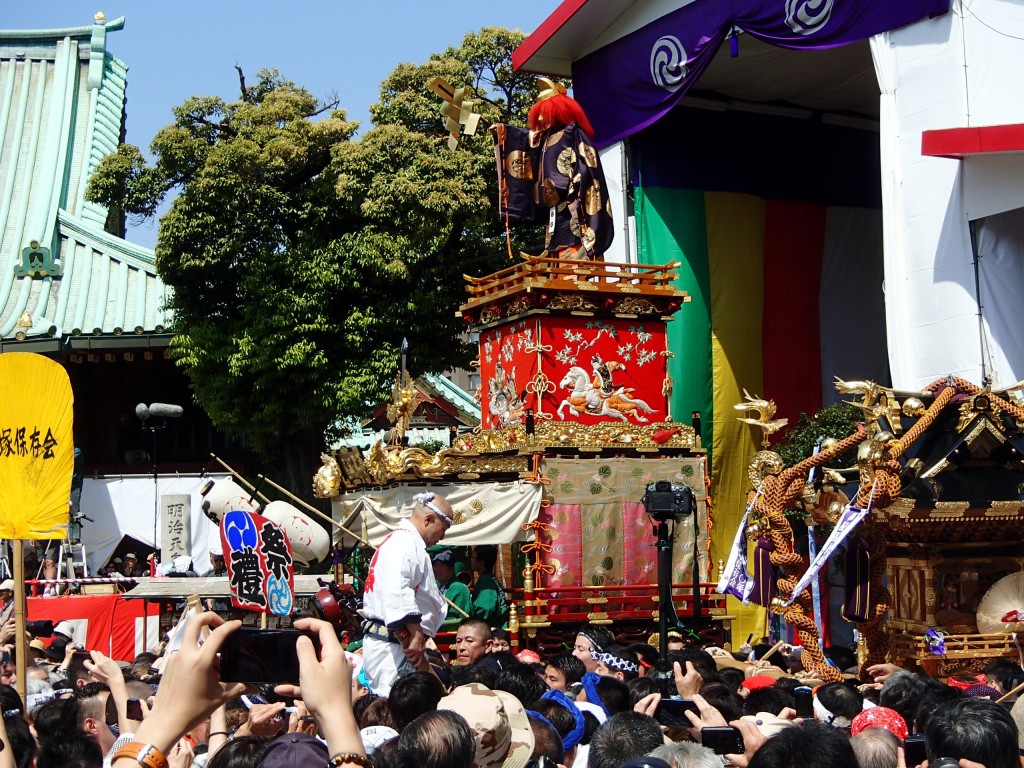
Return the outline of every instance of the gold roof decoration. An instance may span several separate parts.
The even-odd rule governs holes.
[[[349,449],[344,457],[334,454],[341,461],[340,480],[345,489],[372,484],[385,484],[400,480],[457,478],[476,479],[488,475],[509,475],[524,479],[532,476],[531,460],[534,454],[562,450],[584,453],[600,453],[607,450],[652,454],[695,450],[696,436],[692,426],[675,423],[636,425],[609,422],[587,425],[571,422],[537,420],[535,434],[527,435],[524,425],[518,424],[502,429],[479,430],[457,436],[452,446],[432,454],[419,447],[402,447],[379,441],[370,448],[368,455],[357,459],[358,449]],[[324,466],[313,483],[320,484],[320,473],[332,471]]]
[[[399,479],[439,479],[450,475],[462,479],[475,479],[484,474],[513,474],[525,478],[529,473],[529,457],[516,455],[482,455],[451,448],[432,454],[421,448],[415,447],[402,448],[386,447],[381,440],[371,447],[369,455],[365,459],[365,466],[373,482],[377,484],[386,484]]]
[[[404,369],[396,374],[396,382],[392,389],[392,401],[387,407],[387,416],[390,421],[395,424],[391,441],[395,445],[400,444],[408,429],[414,412],[418,404],[417,392],[412,380]]]
[[[332,455],[322,453],[321,458],[323,465],[313,477],[313,490],[315,498],[331,498],[339,495],[341,491],[341,469],[336,459]]]
[[[884,389],[873,381],[867,380],[844,381],[837,376],[835,384],[836,390],[841,394],[862,396],[860,401],[843,401],[848,404],[860,408],[864,414],[865,424],[869,431],[873,429],[878,419],[884,412],[889,412],[886,406],[893,393],[890,389],[886,391],[885,405],[880,405],[879,401]]]
[[[744,387],[743,392],[746,401],[734,405],[735,410],[743,412],[754,412],[758,414],[758,418],[737,417],[738,421],[758,426],[763,432],[761,447],[766,450],[770,447],[769,436],[788,424],[788,418],[774,419],[777,407],[774,401],[752,396]]]

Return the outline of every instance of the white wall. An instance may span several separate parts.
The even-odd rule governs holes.
[[[882,92],[881,126],[887,320],[890,362],[894,387],[913,390],[950,373],[981,383],[982,356],[969,225],[969,219],[1016,207],[1024,198],[1018,169],[1024,170],[1024,160],[1017,156],[959,161],[921,156],[921,137],[924,130],[1024,123],[1024,101],[1019,94],[1019,83],[1024,81],[1024,5],[1006,0],[953,0],[951,13],[874,38],[871,47]],[[1014,369],[1022,363],[1000,348],[1000,338],[1008,338],[1008,329],[995,327],[1000,321],[995,312],[989,319],[987,366],[998,386],[1016,381]]]

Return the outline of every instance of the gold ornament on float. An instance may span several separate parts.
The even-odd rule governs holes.
[[[764,450],[770,447],[769,436],[783,427],[788,423],[788,419],[773,419],[777,407],[774,401],[760,398],[749,394],[746,389],[742,390],[747,401],[734,405],[734,409],[739,411],[754,412],[758,413],[758,418],[754,419],[742,417],[737,417],[738,421],[757,426],[763,431],[761,446]]]

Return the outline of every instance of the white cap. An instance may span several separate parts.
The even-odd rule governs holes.
[[[363,743],[364,749],[368,755],[372,755],[378,748],[391,739],[399,736],[399,733],[393,728],[386,726],[376,725],[378,726],[369,726],[360,731],[360,735]]]
[[[59,622],[54,628],[54,633],[64,635],[69,638],[73,638],[75,633],[74,631],[74,627],[69,621],[65,620]]]
[[[0,591],[7,590],[14,591],[15,587],[15,582],[11,579],[4,579],[0,584]]]

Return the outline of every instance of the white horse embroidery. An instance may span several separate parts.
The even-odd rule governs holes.
[[[579,416],[583,414],[595,416],[611,416],[626,422],[631,415],[639,423],[644,423],[649,420],[639,412],[654,412],[653,408],[644,401],[630,396],[625,387],[617,387],[610,396],[604,397],[599,389],[592,384],[590,376],[582,367],[572,366],[558,386],[571,391],[556,410],[561,420],[566,418],[563,412],[567,407],[572,416]],[[621,363],[608,363],[616,368],[625,369]]]

